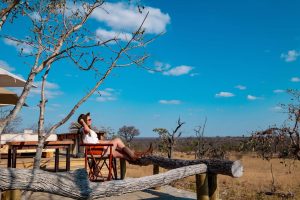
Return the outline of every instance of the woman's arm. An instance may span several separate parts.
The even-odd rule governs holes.
[[[83,119],[80,120],[82,127],[83,125],[83,129],[85,134],[89,134],[90,133],[90,129],[88,125],[87,125]]]

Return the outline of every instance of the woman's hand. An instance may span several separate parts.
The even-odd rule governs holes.
[[[80,119],[80,124],[83,125],[85,124],[83,123],[85,123],[83,119]]]

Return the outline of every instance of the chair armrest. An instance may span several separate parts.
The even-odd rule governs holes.
[[[109,148],[104,148],[106,147],[110,147],[110,154],[112,153],[111,151],[113,144],[102,144],[86,143],[82,143],[84,144],[79,144],[84,147],[85,147],[85,154],[90,155],[90,154],[97,155],[104,155],[103,152],[104,152]]]
[[[97,144],[93,143],[80,143],[80,146],[93,147],[107,147],[112,146],[114,145],[109,143],[107,144],[99,144],[95,143]]]

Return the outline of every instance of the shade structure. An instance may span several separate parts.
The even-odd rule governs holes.
[[[16,93],[15,93],[4,88],[1,88],[0,86],[0,107],[3,106],[12,105],[16,105],[19,99],[19,98]],[[24,106],[27,106],[25,103]]]
[[[0,68],[0,87],[24,87],[26,82],[25,80],[19,77],[18,76],[13,74],[2,68]]]

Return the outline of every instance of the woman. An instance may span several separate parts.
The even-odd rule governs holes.
[[[90,112],[85,114],[81,114],[78,118],[78,123],[82,125],[82,128],[80,129],[80,133],[82,133],[82,137],[83,143],[102,144],[113,144],[112,151],[113,156],[117,158],[123,158],[129,161],[134,161],[139,158],[149,155],[151,155],[153,150],[152,147],[152,143],[150,146],[148,150],[144,152],[135,152],[129,148],[125,146],[121,139],[120,138],[116,138],[112,140],[109,141],[105,140],[98,140],[97,134],[91,128],[92,120],[90,116]]]

